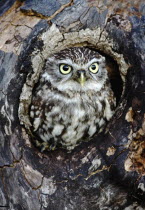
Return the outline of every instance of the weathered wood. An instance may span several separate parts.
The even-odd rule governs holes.
[[[144,199],[145,193],[145,182],[144,178],[145,172],[145,145],[144,141],[145,137],[145,46],[145,5],[143,1],[117,1],[109,0],[104,2],[95,0],[67,0],[45,1],[27,0],[25,1],[13,1],[13,5],[8,1],[0,4],[0,23],[0,99],[0,206],[4,209],[25,209],[29,210],[46,209],[52,210],[81,209],[145,209],[145,204]],[[60,149],[49,152],[48,151],[42,152],[35,146],[34,141],[29,132],[30,131],[28,111],[30,101],[33,88],[38,79],[45,57],[58,50],[75,45],[83,45],[93,47],[105,54],[108,58],[112,57],[114,61],[113,65],[118,66],[123,82],[123,92],[114,116],[108,124],[105,132],[95,136],[91,141],[82,143],[69,154],[66,150]],[[5,8],[3,14],[1,8]],[[117,83],[118,87],[122,83]],[[117,92],[119,95],[119,88]]]

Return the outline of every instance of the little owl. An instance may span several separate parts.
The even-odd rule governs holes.
[[[102,131],[107,121],[112,117],[115,107],[115,99],[110,83],[106,68],[105,58],[97,52],[88,48],[82,47],[74,47],[72,48],[65,49],[48,58],[39,79],[39,81],[34,89],[33,93],[32,102],[30,108],[30,117],[33,127],[33,131],[37,137],[37,143],[44,149],[52,150],[58,147],[62,147],[71,150],[82,141],[89,139],[95,134]]]

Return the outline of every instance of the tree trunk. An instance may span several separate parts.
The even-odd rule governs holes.
[[[1,209],[16,209],[37,210],[41,209],[58,210],[71,210],[121,209],[145,209],[145,203],[144,199],[145,193],[145,140],[145,61],[145,3],[140,0],[124,1],[120,0],[116,1],[110,0],[106,1],[92,0],[39,0],[13,1],[8,0],[0,2],[0,32],[0,121],[0,205]],[[110,69],[114,69],[110,76],[114,82],[112,85],[117,98],[117,107],[114,115],[103,132],[95,135],[93,139],[87,142],[82,143],[69,153],[65,150],[60,148],[54,151],[47,151],[41,152],[39,148],[34,145],[35,137],[31,134],[30,123],[28,113],[33,88],[38,80],[45,59],[51,54],[60,50],[72,46],[86,46],[95,48],[100,52],[106,55],[108,59],[108,67],[110,62]]]

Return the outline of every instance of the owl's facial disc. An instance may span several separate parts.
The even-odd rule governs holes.
[[[101,88],[104,84],[107,78],[107,71],[105,67],[105,58],[96,52],[88,49],[89,48],[70,48],[55,54],[48,58],[45,68],[46,70],[44,74],[42,76],[47,80],[55,87],[62,91],[72,91],[76,92],[89,90],[93,90],[100,91]]]

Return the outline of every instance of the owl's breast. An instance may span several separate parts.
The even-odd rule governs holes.
[[[97,131],[100,126],[104,124],[104,120],[100,120],[101,115],[100,111],[102,107],[100,104],[98,105],[94,103],[91,106],[91,102],[85,103],[84,99],[81,99],[76,102],[76,100],[71,103],[65,103],[62,101],[57,101],[53,102],[54,105],[52,107],[52,100],[49,105],[48,103],[45,107],[43,111],[43,119],[41,119],[41,123],[36,132],[39,137],[44,141],[49,143],[53,141],[53,144],[56,145],[60,143],[68,149],[73,149],[77,143],[88,138],[89,137],[93,136]],[[34,119],[34,123],[35,125],[35,121]]]
[[[32,116],[33,126],[37,128],[35,128],[35,133],[40,137],[42,141],[47,142],[49,146],[49,144],[56,146],[60,144],[70,150],[74,148],[79,142],[92,137],[96,133],[100,131],[104,126],[106,122],[105,115],[104,116],[105,108],[105,104],[103,101],[104,96],[102,95],[99,96],[95,94],[76,94],[75,97],[66,97],[59,94],[50,94],[46,101],[45,99],[43,102],[41,111],[34,111]],[[108,109],[109,111],[109,106]]]

